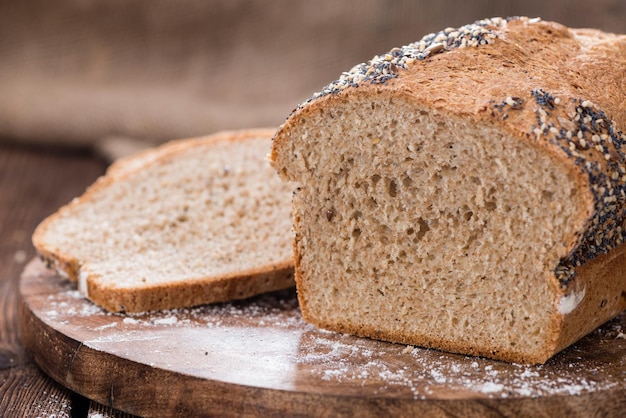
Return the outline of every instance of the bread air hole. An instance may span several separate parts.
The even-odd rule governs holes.
[[[387,193],[388,193],[390,197],[396,197],[398,192],[397,187],[395,180],[391,179],[387,179],[386,183],[387,185]]]
[[[425,236],[428,231],[430,231],[430,228],[428,224],[424,219],[420,218],[419,217],[418,223],[419,229],[417,233],[415,238],[416,240],[420,240]]]
[[[553,192],[545,190],[543,190],[541,195],[542,199],[542,202],[547,203],[551,202],[553,200],[554,194]]]

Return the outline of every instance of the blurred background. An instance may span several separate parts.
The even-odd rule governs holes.
[[[91,148],[111,159],[139,148],[171,139],[208,134],[219,130],[279,125],[296,105],[355,64],[449,26],[460,26],[485,17],[523,15],[557,21],[572,27],[591,27],[626,34],[626,0],[569,1],[565,0],[448,0],[444,1],[408,0],[325,0],[309,1],[287,0],[180,0],[176,1],[156,0],[0,0],[0,141]]]

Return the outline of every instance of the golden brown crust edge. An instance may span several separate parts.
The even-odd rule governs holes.
[[[273,264],[218,277],[205,277],[183,283],[177,283],[143,288],[139,291],[130,291],[101,284],[97,277],[89,277],[87,281],[87,291],[90,300],[109,311],[133,313],[178,308],[184,308],[213,303],[245,299],[264,293],[286,289],[294,286],[294,272],[293,265],[289,260],[281,263]]]
[[[143,289],[140,295],[121,289],[114,289],[101,284],[98,277],[88,276],[83,279],[87,289],[82,289],[89,299],[109,311],[139,312],[193,306],[210,303],[247,298],[262,293],[294,287],[292,260],[285,260],[279,263],[271,264],[225,276],[200,278],[188,284],[176,284]],[[92,195],[107,187],[113,182],[122,181],[133,173],[188,149],[222,141],[233,142],[256,138],[271,138],[276,131],[272,127],[231,131],[225,131],[203,137],[173,140],[157,148],[142,151],[132,156],[124,158],[112,164],[104,175],[97,179],[81,196],[76,198],[45,219],[36,227],[32,237],[33,244],[46,266],[72,281],[79,281],[81,270],[80,261],[69,255],[48,246],[43,238],[50,225],[59,217],[76,205],[80,205],[88,201]]]

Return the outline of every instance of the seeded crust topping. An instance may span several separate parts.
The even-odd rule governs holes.
[[[552,112],[561,101],[541,89],[530,92],[539,106],[536,111],[537,123],[532,129],[532,135],[538,140],[544,140],[559,147],[584,172],[588,174],[594,199],[594,215],[589,223],[577,249],[558,266],[555,273],[562,286],[566,286],[574,279],[576,267],[580,267],[583,263],[609,251],[625,241],[626,235],[624,224],[626,217],[626,171],[624,147],[626,143],[626,136],[606,114],[591,101],[580,99],[571,99],[574,106],[567,119],[554,116]],[[603,165],[597,161],[605,160]]]
[[[527,137],[540,141],[546,141],[561,149],[589,178],[594,199],[594,214],[576,248],[571,254],[560,262],[554,272],[562,287],[567,287],[575,279],[575,268],[580,267],[583,263],[609,251],[626,241],[626,156],[624,151],[626,144],[626,136],[607,115],[592,102],[578,98],[572,98],[570,110],[566,117],[554,115],[558,112],[557,106],[562,105],[561,100],[550,93],[539,88],[529,92],[529,98],[507,97],[499,103],[493,103],[493,115],[505,120],[509,118],[509,110],[521,110],[526,103],[535,102],[536,123],[531,125]]]
[[[405,69],[416,61],[422,61],[434,55],[449,50],[476,47],[490,43],[497,35],[492,28],[503,28],[510,20],[523,20],[531,23],[539,21],[539,18],[530,19],[526,17],[510,17],[505,19],[498,17],[480,20],[458,28],[447,28],[436,33],[428,34],[418,41],[399,48],[395,48],[385,54],[375,57],[367,63],[358,64],[348,71],[343,73],[340,78],[328,85],[321,91],[316,93],[306,101],[298,106],[296,110],[304,107],[317,98],[330,94],[336,93],[348,87],[358,87],[361,83],[382,84],[393,78],[398,77],[398,71]]]
[[[507,97],[499,103],[493,103],[493,115],[505,120],[509,117],[509,110],[521,110],[526,103],[534,100],[537,106],[535,110],[536,123],[531,125],[527,137],[540,141],[546,141],[560,148],[589,178],[594,199],[594,215],[587,226],[586,232],[579,240],[579,244],[573,253],[561,261],[554,272],[562,287],[566,287],[574,280],[576,267],[580,267],[583,263],[609,251],[626,241],[626,156],[624,150],[626,143],[626,136],[607,115],[592,102],[578,98],[571,98],[572,107],[566,117],[556,116],[561,100],[540,88],[529,91],[529,98]]]

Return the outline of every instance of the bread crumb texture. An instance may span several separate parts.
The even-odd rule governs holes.
[[[226,133],[206,138],[177,141],[163,147],[116,164],[82,196],[42,223],[34,237],[35,244],[45,258],[71,278],[81,279],[83,291],[93,300],[111,310],[137,311],[189,306],[216,301],[241,298],[293,285],[289,186],[281,183],[266,159],[273,131]]]
[[[449,28],[356,66],[296,109],[275,135],[271,159],[281,177],[298,183],[292,203],[296,236],[296,279],[304,318],[321,327],[375,338],[524,363],[540,363],[626,308],[626,263],[623,256],[626,191],[625,126],[626,116],[626,37],[585,29],[570,29],[556,23],[526,18],[492,18],[458,28]]]

